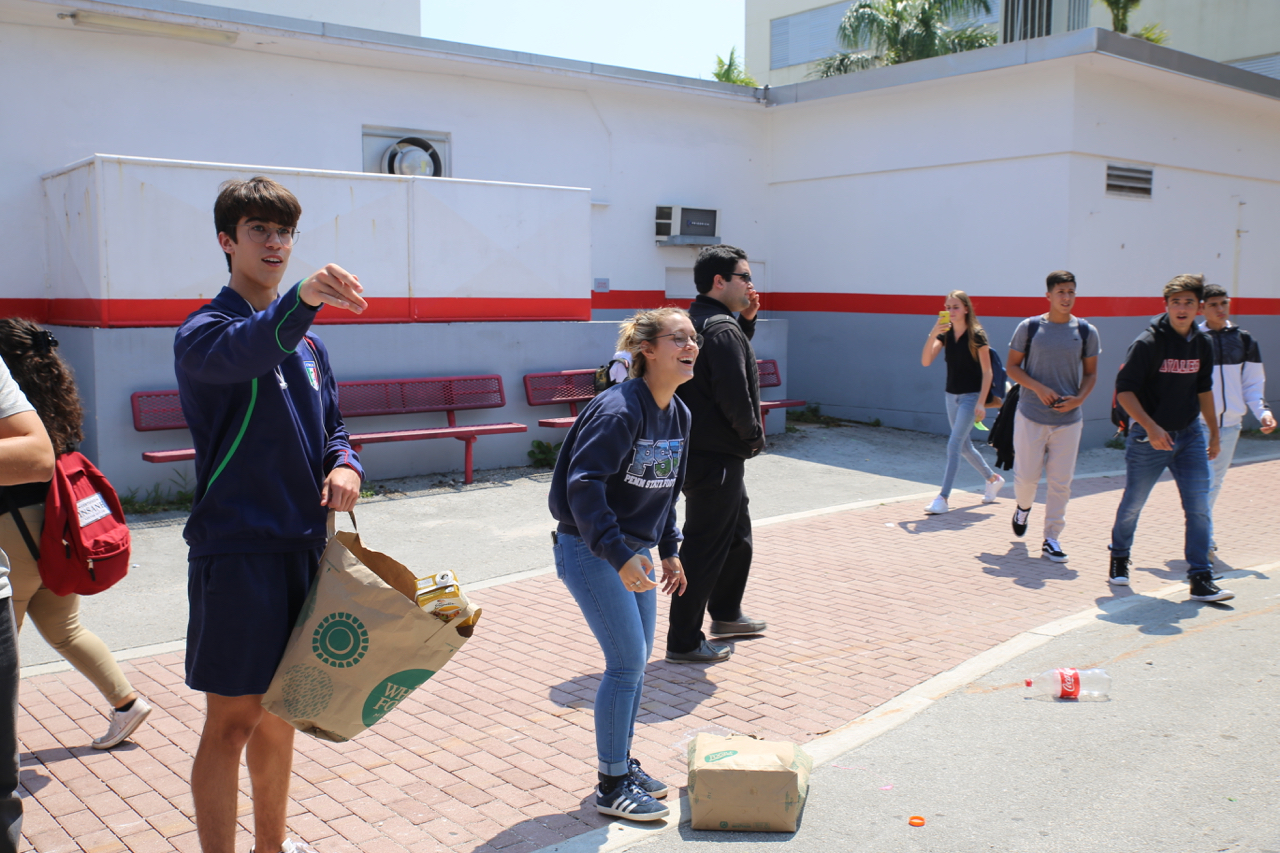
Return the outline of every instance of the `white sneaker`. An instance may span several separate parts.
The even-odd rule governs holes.
[[[109,749],[124,741],[137,729],[153,709],[142,697],[138,695],[129,710],[123,712],[113,709],[108,730],[104,735],[91,742],[94,749]]]
[[[1003,477],[997,474],[995,481],[987,483],[985,489],[982,503],[986,504],[994,502],[999,492],[1006,482]]]
[[[314,847],[304,842],[296,841],[286,838],[282,846],[281,853],[319,853]],[[253,847],[249,853],[254,853]]]
[[[924,510],[925,514],[941,514],[949,511],[948,501],[944,498],[938,495]]]

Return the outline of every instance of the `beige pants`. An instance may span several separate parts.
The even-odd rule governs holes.
[[[1019,508],[1032,508],[1039,480],[1043,472],[1047,482],[1044,528],[1043,538],[1059,540],[1065,525],[1065,510],[1069,500],[1083,422],[1056,426],[1045,425],[1030,421],[1019,412],[1015,414],[1014,431],[1014,453],[1015,498]]]
[[[9,579],[13,589],[12,599],[17,627],[21,629],[25,614],[29,615],[46,641],[77,670],[91,681],[113,708],[122,705],[133,689],[104,642],[80,624],[80,595],[58,596],[43,586],[37,566],[11,515],[5,512],[0,515],[0,546],[9,557],[10,565]],[[20,510],[27,527],[38,544],[44,517],[44,505],[34,505]]]

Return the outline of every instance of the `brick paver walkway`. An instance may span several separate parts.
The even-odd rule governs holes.
[[[955,493],[950,514],[926,518],[915,503],[898,503],[781,523],[760,529],[747,611],[772,625],[767,636],[738,642],[734,658],[716,666],[676,666],[660,661],[665,625],[660,617],[657,660],[650,665],[636,752],[652,775],[683,783],[683,746],[694,731],[719,728],[805,742],[836,728],[897,694],[1021,632],[1120,595],[1139,594],[1183,577],[1181,511],[1171,481],[1158,485],[1139,525],[1132,591],[1107,586],[1105,546],[1123,478],[1097,478],[1077,483],[1063,542],[1072,562],[1058,565],[1038,558],[1040,503],[1023,542],[1010,534],[1011,484],[995,505],[983,506],[977,494]],[[291,833],[325,851],[527,853],[603,824],[589,798],[595,775],[591,707],[602,657],[576,608],[553,574],[477,591],[473,597],[486,608],[478,632],[450,666],[371,730],[348,744],[332,745],[300,736],[289,822]],[[183,686],[181,655],[170,654],[126,664],[132,682],[157,708],[132,743],[104,753],[86,745],[106,728],[98,693],[75,672],[24,679],[20,722],[26,836],[37,851],[197,851],[188,778],[202,720],[202,697]],[[1221,552],[1233,569],[1261,565],[1280,556],[1274,506],[1280,460],[1234,467],[1219,502]],[[241,826],[251,826],[248,797],[241,799]],[[244,831],[238,849],[247,850],[252,838]]]

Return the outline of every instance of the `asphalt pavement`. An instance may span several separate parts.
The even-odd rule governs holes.
[[[951,853],[958,851],[1081,853],[1127,851],[1280,851],[1280,768],[1280,661],[1280,580],[1280,563],[1247,572],[1231,572],[1221,583],[1239,594],[1221,605],[1185,601],[1185,585],[1177,583],[1160,595],[1123,599],[1124,604],[1011,640],[1003,651],[1016,656],[973,678],[943,674],[892,702],[901,721],[855,748],[833,754],[839,744],[815,744],[824,763],[815,770],[798,832],[773,834],[694,831],[687,824],[651,839],[631,835],[635,853],[665,853],[706,844],[732,844],[734,853],[768,853],[783,843],[788,851],[871,853]],[[1107,702],[1039,699],[1023,686],[1026,677],[1062,666],[1104,668],[1114,681]],[[833,738],[855,740],[882,731],[886,716],[880,711],[866,734],[856,725]],[[923,827],[910,825],[913,815],[925,818]]]

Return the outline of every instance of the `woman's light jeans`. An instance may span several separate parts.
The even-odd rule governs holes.
[[[947,457],[945,473],[940,494],[945,499],[949,499],[962,455],[983,477],[985,482],[995,474],[973,445],[970,437],[974,423],[974,412],[978,402],[978,392],[958,395],[949,393],[945,395],[948,420],[952,426],[947,448]]]
[[[638,593],[627,590],[618,573],[608,562],[593,555],[580,537],[557,532],[554,551],[557,574],[572,594],[604,653],[605,668],[596,696],[594,714],[599,772],[613,776],[626,775],[636,719],[640,710],[645,668],[654,646],[657,588]],[[648,559],[649,551],[637,549]]]

